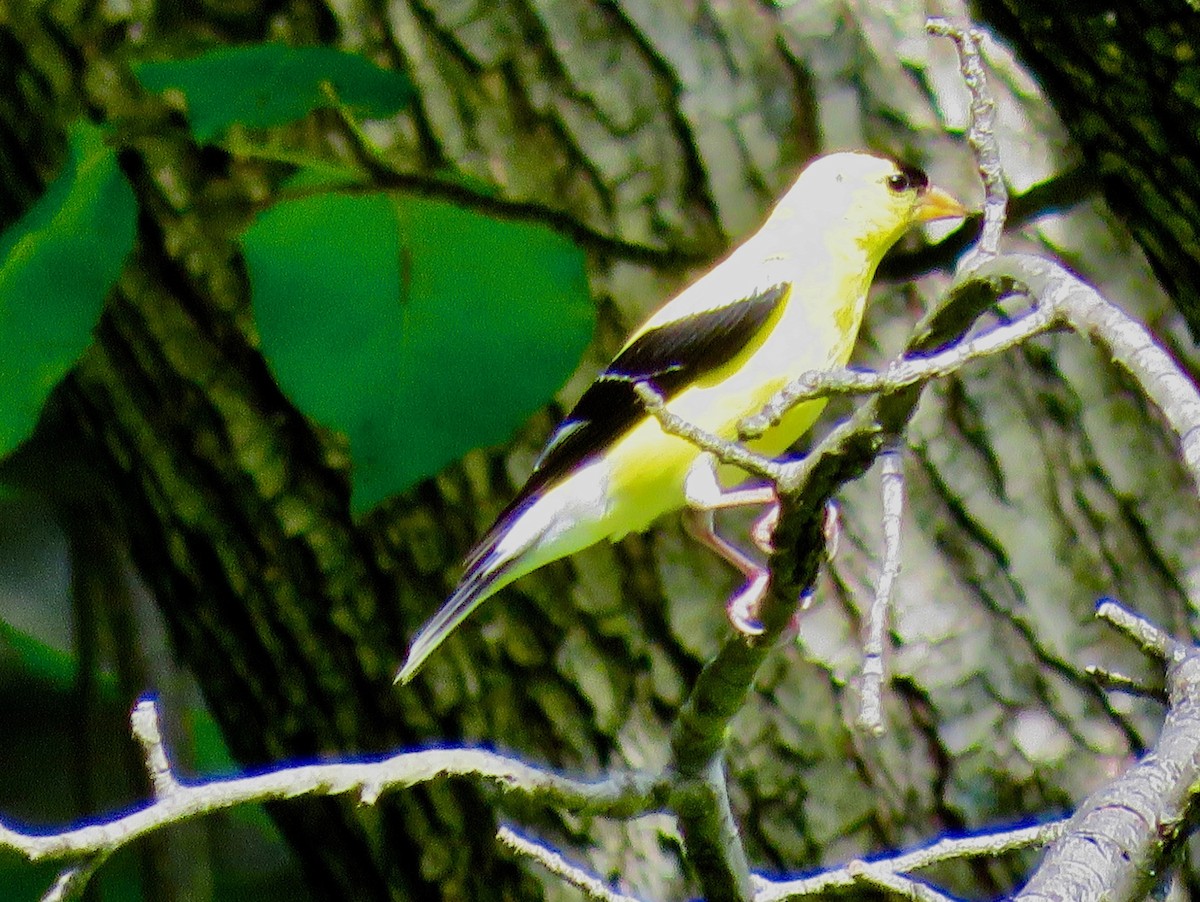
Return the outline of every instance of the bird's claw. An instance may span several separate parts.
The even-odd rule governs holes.
[[[770,575],[766,570],[753,577],[748,584],[731,599],[727,606],[727,613],[731,623],[736,630],[745,636],[754,637],[761,635],[766,629],[757,616],[759,604],[769,587]]]
[[[755,521],[750,532],[751,538],[755,545],[767,555],[773,554],[776,550],[774,543],[774,532],[780,518],[780,507],[778,501],[770,504],[764,514]]]
[[[827,560],[831,561],[836,557],[842,532],[840,507],[836,499],[829,499],[825,506],[822,528],[825,541],[825,555]]]

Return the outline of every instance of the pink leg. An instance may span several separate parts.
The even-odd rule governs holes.
[[[769,509],[754,525],[750,535],[757,546],[768,554],[772,552],[771,534],[778,519],[778,499],[773,487],[763,486],[727,491],[721,487],[716,477],[715,459],[705,453],[693,466],[685,483],[685,492],[690,508],[683,519],[689,533],[738,569],[749,582],[728,602],[727,613],[734,627],[748,637],[763,633],[763,627],[757,616],[758,605],[769,587],[770,571],[714,531],[714,510],[747,505],[770,505]]]
[[[738,631],[748,636],[760,635],[764,628],[757,618],[757,607],[769,586],[769,570],[750,558],[738,548],[715,532],[712,509],[691,508],[685,512],[683,522],[689,533],[732,565],[747,579],[747,584],[729,600],[726,609],[731,622]]]

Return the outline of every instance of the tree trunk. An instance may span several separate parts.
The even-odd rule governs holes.
[[[1088,169],[1113,211],[1122,217],[1149,260],[1155,273],[1188,321],[1193,338],[1200,339],[1200,132],[1194,126],[1200,118],[1200,8],[1186,0],[1111,3],[1092,9],[1059,0],[1045,3],[1016,0],[978,0],[981,16],[1012,44],[1018,56],[1038,79],[1086,160]]]
[[[343,443],[302,419],[276,387],[256,349],[244,278],[232,239],[254,210],[265,169],[194,145],[180,122],[162,122],[114,58],[123,35],[99,30],[99,19],[54,21],[28,10],[2,34],[16,79],[6,79],[6,160],[40,160],[55,154],[67,113],[83,106],[95,118],[121,123],[122,161],[142,204],[140,244],[97,331],[97,340],[58,399],[57,419],[44,427],[93,462],[140,571],[161,607],[178,652],[194,671],[235,755],[246,763],[389,751],[422,740],[487,742],[583,770],[598,770],[614,754],[623,720],[634,707],[660,729],[663,683],[673,704],[698,663],[664,631],[660,589],[644,543],[634,540],[620,553],[629,565],[620,584],[606,575],[599,609],[571,612],[572,568],[558,567],[509,597],[502,642],[467,630],[412,688],[391,685],[409,636],[444,596],[465,550],[514,488],[498,458],[482,453],[356,524],[348,515],[349,461]],[[339,22],[320,6],[282,19],[289,40],[309,43],[338,28],[354,48],[410,71],[422,95],[412,140],[391,148],[398,165],[416,170],[447,163],[500,184],[510,198],[568,211],[593,227],[668,259],[673,244],[709,254],[753,223],[800,155],[796,73],[775,42],[777,22],[748,6],[721,12],[671,12],[653,24],[653,39],[628,9],[590,2],[548,13],[520,4],[481,5],[467,21],[445,21],[438,6],[395,4],[384,20],[359,7]],[[404,794],[365,813],[343,802],[288,803],[273,810],[321,896],[329,898],[533,898],[536,884],[493,849],[492,807],[468,786]],[[578,662],[641,659],[654,651],[657,677],[612,672],[603,707],[579,681],[599,679]],[[170,26],[240,40],[265,37],[265,19],[212,16]],[[5,209],[19,211],[54,168],[6,168]],[[637,286],[634,306],[645,308],[663,295],[651,272],[634,268],[622,278]],[[736,106],[724,90],[744,67],[758,71]],[[528,432],[527,445],[542,442],[551,421],[541,417]],[[319,116],[312,139],[319,143],[337,121]],[[585,568],[607,574],[610,557],[603,552]],[[646,599],[642,618],[622,599],[622,594]],[[608,348],[624,322],[608,327]],[[167,27],[166,10],[148,27]]]
[[[128,34],[239,40],[335,41],[412,74],[420,100],[384,143],[395,169],[420,175],[445,166],[495,185],[503,198],[541,206],[618,241],[589,247],[602,322],[594,352],[561,399],[568,404],[627,329],[689,276],[682,263],[710,259],[752,227],[816,143],[815,135],[857,115],[857,140],[937,150],[942,131],[912,74],[889,53],[920,30],[920,18],[894,22],[853,5],[600,2],[407,3],[282,5],[267,18],[217,1],[182,22],[165,5],[136,22],[93,4],[22,12],[0,27],[0,155],[0,217],[16,216],[54,170],[64,123],[78,111],[112,124],[142,209],[139,245],[84,360],[59,396],[44,431],[96,469],[109,510],[237,757],[246,763],[379,752],[423,742],[484,743],[587,774],[665,757],[667,726],[703,661],[727,630],[722,608],[734,576],[684,540],[676,524],[578,555],[518,582],[470,620],[407,689],[391,685],[409,637],[452,587],[462,555],[508,498],[553,424],[553,411],[536,417],[507,452],[481,451],[356,523],[348,514],[349,458],[341,440],[306,421],[277,389],[259,353],[234,239],[272,183],[272,168],[194,144],[182,122],[137,92],[124,66]],[[803,646],[778,651],[730,740],[733,801],[755,866],[793,871],[958,830],[1064,810],[1098,779],[1101,756],[1120,761],[1152,728],[1152,714],[1104,698],[1083,670],[1096,654],[1115,667],[1127,656],[1088,621],[1096,595],[1114,593],[1163,623],[1189,623],[1186,582],[1196,562],[1196,509],[1155,418],[1089,350],[1056,337],[949,382],[927,402],[912,432],[904,583],[895,620],[888,736],[877,742],[854,729],[855,638],[880,547],[876,491],[868,480],[846,492],[844,542],[802,627]],[[501,802],[460,784],[395,794],[374,810],[339,802],[278,804],[273,811],[323,899],[530,899],[540,884],[495,850],[491,833]],[[1105,45],[1091,32],[1084,87],[1045,83],[1177,303],[1198,295],[1195,133],[1157,142],[1133,105],[1097,88]],[[648,899],[682,898],[687,888],[671,824],[593,822],[508,803],[504,810]],[[1180,134],[1197,97],[1186,92],[1196,59],[1171,63],[1177,81],[1140,83]],[[1001,892],[1019,880],[1021,862],[965,866],[953,876],[962,892]],[[1121,78],[1156,76],[1177,53],[1140,24],[1111,32],[1111,40],[1151,44],[1159,65],[1121,67]],[[326,153],[343,144],[338,119],[318,113],[288,136]],[[912,316],[885,299],[874,312],[875,347],[897,348]],[[1030,45],[1065,64],[1075,51],[1038,30]],[[1007,31],[1015,4],[982,6]]]

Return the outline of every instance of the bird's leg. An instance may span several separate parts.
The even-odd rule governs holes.
[[[777,496],[772,497],[765,512],[752,525],[750,535],[755,545],[766,554],[773,554],[776,549],[774,543],[774,532],[780,516],[780,507]]]
[[[730,621],[737,630],[747,636],[760,635],[764,629],[757,617],[757,607],[769,586],[769,571],[765,567],[748,557],[739,549],[716,533],[713,521],[713,509],[688,508],[684,515],[684,524],[690,534],[739,570],[747,580],[747,584],[730,599],[727,605],[727,611]]]
[[[734,627],[748,637],[763,633],[763,627],[757,616],[758,605],[769,587],[770,574],[766,567],[750,558],[740,549],[716,533],[713,513],[719,509],[751,505],[770,505],[767,511],[754,525],[751,534],[756,545],[768,554],[772,552],[771,534],[778,519],[778,498],[773,486],[763,486],[724,491],[717,478],[716,459],[706,452],[700,456],[687,474],[684,487],[689,508],[684,514],[684,523],[690,534],[738,569],[748,581],[746,586],[731,598],[727,606],[728,615]]]

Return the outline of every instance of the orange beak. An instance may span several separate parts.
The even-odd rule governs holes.
[[[963,218],[968,215],[968,211],[957,199],[947,192],[931,184],[921,195],[916,206],[916,221],[926,222],[935,220],[955,218]]]

